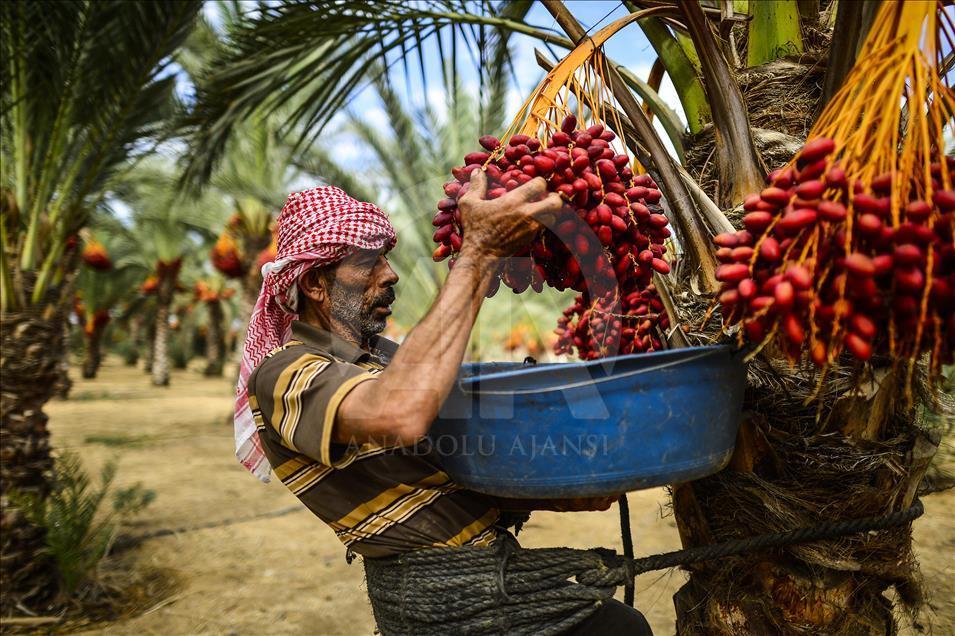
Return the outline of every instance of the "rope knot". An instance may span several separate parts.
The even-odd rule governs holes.
[[[576,577],[577,582],[584,585],[600,588],[610,588],[625,584],[634,577],[632,559],[623,558],[612,550],[605,548],[594,548],[588,551],[596,557],[589,568],[578,573]]]

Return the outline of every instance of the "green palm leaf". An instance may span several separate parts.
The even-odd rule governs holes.
[[[14,265],[22,271],[39,271],[40,279],[33,289],[33,300],[39,300],[59,263],[66,238],[83,226],[117,171],[148,150],[164,133],[164,122],[175,110],[174,80],[169,71],[170,56],[187,37],[201,4],[198,0],[141,2],[105,0],[99,2],[19,0],[0,4],[0,39],[5,63],[0,65],[1,185],[12,193],[15,205],[4,209],[2,228],[4,309],[28,302],[21,294],[10,294],[9,276]]]
[[[144,161],[134,168],[114,190],[114,197],[127,205],[132,212],[132,225],[129,230],[138,244],[138,256],[149,264],[150,270],[158,261],[171,262],[193,252],[202,252],[200,248],[214,238],[228,216],[229,209],[220,194],[212,189],[199,196],[179,195],[175,189],[176,173],[170,162],[158,156]]]
[[[313,140],[357,88],[384,76],[390,64],[416,55],[424,77],[425,44],[434,41],[444,69],[448,53],[443,41],[449,40],[451,62],[456,63],[456,46],[460,35],[473,55],[482,40],[465,27],[484,25],[492,32],[483,41],[490,49],[507,32],[531,33],[543,41],[568,46],[568,40],[550,31],[523,23],[530,2],[507,3],[500,12],[490,3],[478,3],[478,11],[468,11],[463,2],[436,0],[412,3],[347,2],[321,0],[316,2],[293,1],[275,5],[260,5],[255,14],[242,23],[229,26],[229,43],[199,83],[197,106],[183,123],[191,138],[190,160],[185,177],[189,184],[208,180],[237,123],[257,113],[271,113],[295,103],[285,120],[284,132],[297,131],[303,142]],[[495,72],[505,64],[499,59],[497,65],[479,73]],[[480,67],[481,56],[474,54],[474,59]]]

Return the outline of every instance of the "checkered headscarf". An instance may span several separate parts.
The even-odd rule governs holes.
[[[270,352],[288,341],[292,321],[297,317],[297,282],[304,273],[313,268],[333,264],[345,257],[352,249],[390,249],[396,241],[395,232],[385,213],[373,204],[355,200],[339,188],[330,186],[314,188],[290,194],[278,219],[278,234],[276,259],[262,267],[263,284],[251,317],[240,367],[235,408],[235,432],[236,454],[241,463],[263,481],[268,481],[271,469],[263,453],[249,404],[247,386],[252,371]]]

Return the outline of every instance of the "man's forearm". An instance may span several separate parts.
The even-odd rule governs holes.
[[[381,374],[381,379],[405,389],[411,387],[434,393],[438,401],[435,414],[452,386],[463,358],[475,320],[489,286],[493,268],[492,258],[462,254],[449,275],[428,313],[407,336],[386,371]]]
[[[339,441],[357,441],[387,438],[409,445],[426,434],[455,381],[479,309],[489,286],[498,258],[514,254],[529,244],[540,230],[539,220],[552,217],[564,205],[559,194],[546,194],[546,182],[540,176],[492,200],[485,199],[488,179],[482,170],[472,171],[468,192],[458,200],[465,237],[459,258],[427,315],[409,334],[387,369],[372,382],[363,382],[353,387],[339,407],[333,437]]]

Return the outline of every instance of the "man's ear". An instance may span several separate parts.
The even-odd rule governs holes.
[[[305,296],[314,302],[321,303],[327,299],[328,295],[328,291],[326,278],[316,269],[311,269],[301,276],[299,283],[299,289]]]

